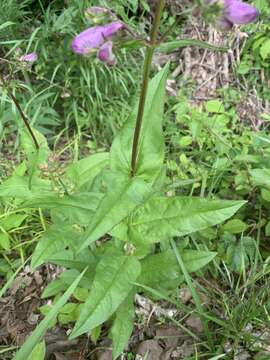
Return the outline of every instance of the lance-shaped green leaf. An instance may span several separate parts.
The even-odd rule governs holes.
[[[142,205],[146,200],[151,192],[150,186],[144,181],[138,178],[131,178],[119,173],[112,173],[110,177],[110,182],[108,191],[101,201],[100,204],[95,213],[92,217],[83,237],[82,238],[82,244],[79,251],[98,239],[109,231],[131,213],[138,205]]]
[[[39,164],[44,163],[47,161],[50,150],[46,139],[44,135],[43,135],[38,131],[36,129],[32,128],[32,130],[36,138],[39,145],[39,150],[37,151],[34,145],[33,140],[28,131],[25,128],[21,133],[21,144],[24,151],[30,164],[33,162],[38,165]]]
[[[67,167],[66,173],[76,186],[78,188],[80,188],[87,183],[90,183],[100,172],[108,163],[109,157],[109,153],[105,152],[103,153],[99,153],[91,155],[72,164]]]
[[[48,195],[51,191],[51,185],[49,180],[45,180],[34,176],[31,180],[28,176],[22,176],[15,174],[0,184],[0,197],[14,197],[17,199],[28,199],[33,196],[37,195],[44,194]],[[31,188],[28,187],[31,181]]]
[[[158,288],[165,289],[172,289],[179,285],[184,279],[183,275],[180,270],[177,260],[173,251],[168,249],[167,251],[157,254],[147,256],[141,263],[142,267],[141,275],[138,279],[138,283],[158,289]],[[216,255],[216,253],[207,251],[183,249],[179,246],[187,271],[189,272],[193,272],[198,270],[210,262]]]
[[[10,231],[8,230],[14,229],[20,226],[25,219],[27,218],[27,214],[10,214],[6,213],[6,217],[0,219],[0,226],[6,230],[4,231]]]
[[[46,351],[46,347],[44,339],[43,341],[37,344],[33,350],[30,355],[27,359],[28,360],[43,360],[45,359]]]
[[[99,203],[103,196],[98,193],[93,193],[89,192],[85,193],[81,192],[83,193],[61,196],[57,193],[53,193],[47,194],[34,196],[28,200],[23,203],[23,207],[36,207],[46,209],[65,208],[65,210],[68,208],[74,208],[80,210],[91,211],[95,211]]]
[[[87,266],[91,267],[92,265],[96,266],[98,259],[90,249],[84,249],[84,251],[79,253],[74,254],[74,251],[69,250],[65,250],[58,252],[56,252],[48,257],[47,261],[54,264],[67,268],[74,269],[81,271]]]
[[[140,273],[140,262],[135,257],[131,256],[118,255],[117,253],[112,252],[108,252],[101,260],[97,266],[96,273],[90,294],[81,311],[80,316],[71,335],[72,339],[98,326],[106,321],[116,310],[129,294],[133,286],[132,283],[136,280]]]
[[[26,208],[30,207],[48,209],[52,210],[51,215],[54,221],[60,221],[65,222],[71,224],[76,224],[84,226],[88,224],[90,219],[96,210],[104,194],[88,192],[82,192],[81,193],[69,195],[65,195],[60,197],[59,194],[55,193],[48,194],[43,196],[38,194],[31,197],[29,200],[25,201],[21,207]]]
[[[128,342],[133,330],[134,324],[135,313],[133,299],[134,301],[134,296],[133,291],[119,307],[116,312],[115,318],[111,329],[110,334],[112,339],[113,347],[113,360],[117,359],[124,349]]]
[[[39,241],[32,256],[31,267],[35,268],[39,266],[52,255],[59,252],[65,250],[66,246],[70,245],[74,247],[76,246],[76,241],[81,234],[76,231],[70,225],[58,224],[54,224],[45,232]]]
[[[251,177],[254,184],[254,185],[264,187],[267,189],[270,189],[270,169],[264,168],[265,169],[261,169],[257,168],[259,169],[254,169],[250,170]]]
[[[32,128],[32,130],[39,145],[39,149],[37,150],[33,142],[33,140],[28,131],[24,129],[21,134],[21,144],[27,157],[28,163],[29,185],[30,189],[32,185],[32,180],[34,175],[38,175],[40,172],[39,165],[46,162],[49,154],[49,149],[46,138],[42,134],[36,130]]]
[[[69,269],[71,270],[66,270],[60,274],[58,278],[53,280],[47,285],[42,294],[42,298],[50,297],[55,295],[61,292],[64,292],[74,281],[78,276],[81,272],[74,269]],[[86,289],[90,289],[93,281],[95,268],[94,268],[92,263],[90,263],[90,265],[87,270],[84,274],[80,281],[80,286],[81,286]]]
[[[246,202],[244,201],[210,200],[201,198],[191,197],[154,197],[149,200],[133,214],[129,223],[129,233],[132,237],[132,240],[136,242],[136,240],[151,243],[159,242],[169,237],[178,236],[182,236],[219,224],[232,216]]]
[[[180,40],[175,40],[170,42],[164,43],[163,43],[158,47],[158,51],[161,52],[168,53],[174,51],[178,49],[187,47],[194,46],[215,51],[219,51],[224,52],[228,51],[228,48],[215,46],[203,41],[194,39],[178,39]]]
[[[157,172],[160,172],[164,158],[164,140],[162,132],[162,126],[165,90],[166,81],[169,68],[167,64],[150,82],[146,99],[146,102],[138,148],[137,163],[136,174],[152,181],[155,177]],[[112,169],[128,174],[130,173],[130,169],[132,146],[137,109],[137,105],[133,112],[115,139],[111,149],[111,163]]]

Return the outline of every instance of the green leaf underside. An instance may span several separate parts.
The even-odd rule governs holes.
[[[47,285],[42,294],[41,298],[43,299],[54,296],[60,293],[65,291],[67,287],[65,283],[60,279],[57,279],[53,280]]]
[[[27,217],[29,215],[25,214],[10,214],[10,215],[7,213],[5,218],[0,219],[0,226],[4,228],[6,232],[7,231],[19,227],[22,223]]]
[[[78,189],[87,183],[91,182],[98,174],[108,163],[109,157],[109,153],[103,152],[105,153],[99,153],[91,155],[68,166],[66,170],[66,174],[70,177],[75,184]]]
[[[227,223],[222,226],[222,230],[225,231],[227,231],[233,234],[241,233],[245,231],[247,228],[247,226],[242,220],[238,219],[231,219],[233,220],[229,220]]]
[[[210,200],[201,198],[191,197],[155,197],[147,201],[144,206],[139,208],[133,215],[129,223],[129,231],[132,237],[132,242],[137,240],[152,243],[163,241],[162,239],[175,236],[182,236],[219,224],[232,216],[246,201]]]
[[[132,292],[118,308],[116,314],[110,333],[112,339],[113,347],[113,360],[117,359],[117,357],[121,354],[128,342],[133,330],[135,314],[134,307],[133,299],[134,297]]]
[[[37,344],[33,350],[30,355],[27,359],[28,360],[43,360],[45,359],[46,349],[45,342],[43,339],[43,341]]]
[[[28,131],[28,130],[24,129],[21,134],[21,144],[24,151],[27,157],[28,162],[28,166],[29,182],[31,185],[31,180],[35,173],[40,173],[39,164],[46,163],[50,152],[47,142],[46,138],[40,132],[33,128],[32,130],[39,145],[39,150],[36,149],[33,140]]]
[[[50,255],[47,259],[49,262],[66,268],[70,268],[75,269],[79,271],[82,271],[86,266],[95,267],[98,259],[97,258],[90,250],[86,248],[84,251],[77,254],[74,253],[74,251],[68,250],[64,250]]]
[[[79,250],[80,251],[91,243],[95,241],[108,232],[125,218],[138,206],[144,203],[148,197],[151,191],[150,186],[142,180],[137,178],[128,178],[120,173],[113,173],[111,178],[109,191],[106,194],[101,201],[100,204],[92,218],[82,238],[81,242],[82,244]]]
[[[168,289],[172,289],[181,283],[184,279],[181,272],[173,250],[168,250],[158,254],[150,255],[141,261],[142,270],[138,279],[138,283],[156,288]],[[215,252],[196,250],[184,250],[179,247],[187,270],[189,272],[195,272],[207,264],[216,256]]]
[[[73,283],[75,279],[79,276],[80,272],[80,271],[73,269],[68,269],[61,273],[59,277],[63,283],[67,285],[67,288]],[[94,275],[93,269],[92,269],[88,267],[80,281],[80,286],[82,286],[90,290]]]
[[[52,255],[65,249],[66,246],[71,245],[76,246],[76,239],[79,239],[80,233],[74,230],[71,225],[59,224],[54,224],[45,232],[39,241],[32,256],[31,265],[32,268],[35,268],[39,266],[45,261]]]
[[[254,261],[254,259],[256,251],[256,242],[253,238],[245,236],[244,236],[239,240],[241,241],[231,242],[229,245],[226,252],[227,260],[230,264],[231,267],[233,271],[235,271],[240,274],[244,272],[246,267],[252,262]]]
[[[51,186],[50,181],[37,178],[38,177],[33,177],[31,183],[31,190],[29,187],[29,178],[26,176],[22,176],[15,174],[10,178],[4,181],[0,186],[0,197],[14,197],[17,199],[28,199],[36,195],[44,194],[49,195],[51,192]]]
[[[114,255],[114,254],[110,252],[101,259],[96,269],[96,275],[91,290],[90,294],[81,311],[80,316],[70,337],[74,338],[93,329],[106,321],[115,311],[118,307],[125,299],[133,287],[132,283],[136,280],[140,273],[140,262],[135,257]]]
[[[254,169],[250,170],[250,172],[252,179],[253,183],[257,186],[260,186],[270,189],[270,169],[266,169],[266,168],[264,169]]]
[[[56,295],[61,292],[64,292],[73,282],[78,276],[80,273],[80,271],[76,269],[68,269],[61,273],[59,277],[56,279],[52,281],[47,285],[42,294],[42,298],[45,298]],[[94,278],[94,274],[95,268],[93,264],[91,264],[88,268],[84,275],[81,279],[80,282],[80,286],[84,287],[86,289],[90,289]]]
[[[60,310],[65,304],[68,300],[76,288],[84,274],[84,272],[79,275],[68,289],[54,305],[47,315],[40,323],[32,333],[27,339],[20,349],[16,354],[13,360],[19,360],[26,359],[30,355],[34,348],[41,340],[50,326],[52,322],[56,317]]]
[[[33,128],[31,128],[39,145],[38,151],[35,146],[32,138],[29,133],[27,129],[24,129],[21,134],[21,144],[23,148],[27,158],[28,168],[28,184],[30,189],[32,186],[32,182],[34,175],[39,175],[40,171],[39,164],[46,163],[50,151],[45,137],[40,132]]]
[[[61,197],[57,194],[51,194],[48,196],[36,196],[30,200],[23,203],[23,207],[29,207],[49,209],[51,210],[51,215],[54,222],[65,222],[71,225],[76,224],[83,226],[86,226],[93,215],[99,204],[103,196],[103,194],[87,192],[88,193],[83,192],[79,194],[65,195]]]
[[[139,142],[137,160],[136,175],[141,176],[145,179],[152,180],[158,171],[159,173],[164,160],[164,150],[165,146],[162,131],[162,124],[166,81],[169,67],[167,64],[150,82],[147,95],[144,115],[142,123],[141,134]],[[137,105],[133,112],[113,142],[111,150],[111,166],[113,170],[120,171],[129,174],[130,169],[132,146],[137,109]]]
[[[37,207],[45,209],[64,208],[70,207],[75,208],[82,210],[88,210],[95,211],[99,203],[102,198],[102,194],[96,193],[82,193],[78,194],[66,195],[61,197],[57,194],[50,194],[42,196],[37,196],[29,200],[24,202],[24,207]]]
[[[31,161],[33,155],[38,154],[38,163],[46,162],[49,154],[50,152],[48,144],[46,139],[45,136],[35,129],[33,127],[32,130],[36,138],[39,145],[39,150],[37,151],[33,142],[33,140],[28,131],[28,130],[24,129],[21,133],[21,144],[24,151],[29,161]]]
[[[10,250],[10,239],[8,233],[1,232],[1,229],[0,232],[0,249],[1,247],[5,250]]]

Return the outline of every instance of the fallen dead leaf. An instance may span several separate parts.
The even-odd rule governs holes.
[[[163,326],[156,329],[156,338],[160,339],[164,345],[165,349],[171,348],[175,348],[177,347],[179,343],[179,339],[183,337],[184,335],[183,331],[177,327],[175,326]]]
[[[160,359],[163,352],[163,350],[159,344],[157,340],[147,340],[142,342],[138,345],[138,346],[136,350],[136,354],[140,355],[143,357],[147,355],[147,360],[158,360]]]
[[[189,288],[182,288],[181,290],[180,288],[180,293],[179,295],[180,299],[183,304],[186,304],[191,300],[192,296],[191,292]]]
[[[202,322],[199,316],[195,314],[191,314],[187,319],[185,324],[194,330],[201,333],[202,331],[203,333],[203,327]]]
[[[234,356],[234,360],[246,360],[251,359],[251,356],[247,351],[243,350],[241,351],[236,355]]]
[[[98,355],[97,360],[112,360],[112,350],[107,349],[107,350],[104,351]]]
[[[181,345],[182,346],[177,347],[177,349],[172,352],[171,357],[172,359],[176,359],[178,360],[182,359],[186,359],[192,355],[194,354],[194,346],[192,342],[188,340]]]

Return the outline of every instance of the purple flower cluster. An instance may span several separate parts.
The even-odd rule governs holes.
[[[247,24],[252,22],[256,20],[259,15],[258,10],[254,7],[246,3],[242,2],[238,0],[221,0],[222,14],[218,21],[218,25],[221,29],[226,30],[230,30],[234,24]],[[213,3],[213,1],[210,2]]]
[[[112,51],[113,47],[113,43],[112,40],[113,36],[126,27],[126,25],[120,21],[115,21],[101,26],[94,26],[89,28],[82,32],[73,39],[71,46],[73,51],[78,54],[85,56],[89,55],[93,53],[97,53],[97,58],[109,66],[112,66],[116,64],[116,58]],[[99,13],[101,11],[99,7],[98,9]]]
[[[19,61],[24,62],[30,64],[35,63],[33,62],[37,61],[38,57],[37,53],[33,52],[34,53],[31,53],[20,56]]]
[[[114,35],[125,27],[125,24],[119,21],[117,21],[101,26],[97,26],[91,27],[82,32],[73,39],[72,44],[72,49],[75,53],[80,54],[86,56],[94,52],[97,52],[97,57],[108,65],[111,66],[116,63],[116,59],[112,51],[113,44],[111,40]]]

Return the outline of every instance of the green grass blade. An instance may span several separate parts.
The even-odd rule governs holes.
[[[6,22],[0,25],[0,31],[7,27],[14,25],[16,23],[9,21]]]
[[[12,275],[5,284],[0,290],[0,299],[11,286],[18,273],[22,270],[27,262],[28,262],[29,258],[28,258]]]
[[[185,280],[190,290],[192,296],[194,300],[198,313],[201,317],[203,326],[204,327],[204,331],[207,337],[209,345],[213,348],[213,345],[211,336],[207,323],[203,317],[204,311],[202,306],[198,295],[194,286],[193,285],[192,280],[187,270],[179,251],[174,241],[172,239],[171,241],[171,245],[176,257],[178,263],[183,274],[185,278]]]
[[[73,293],[83,276],[86,270],[86,268],[76,279],[67,290],[56,303],[54,306],[33,332],[20,349],[16,354],[13,360],[25,360],[31,353],[34,348],[42,339],[46,332],[50,326],[52,321],[57,315],[59,311],[65,304]]]
[[[226,354],[221,354],[210,358],[209,360],[216,360],[224,358],[224,357],[228,355]]]

